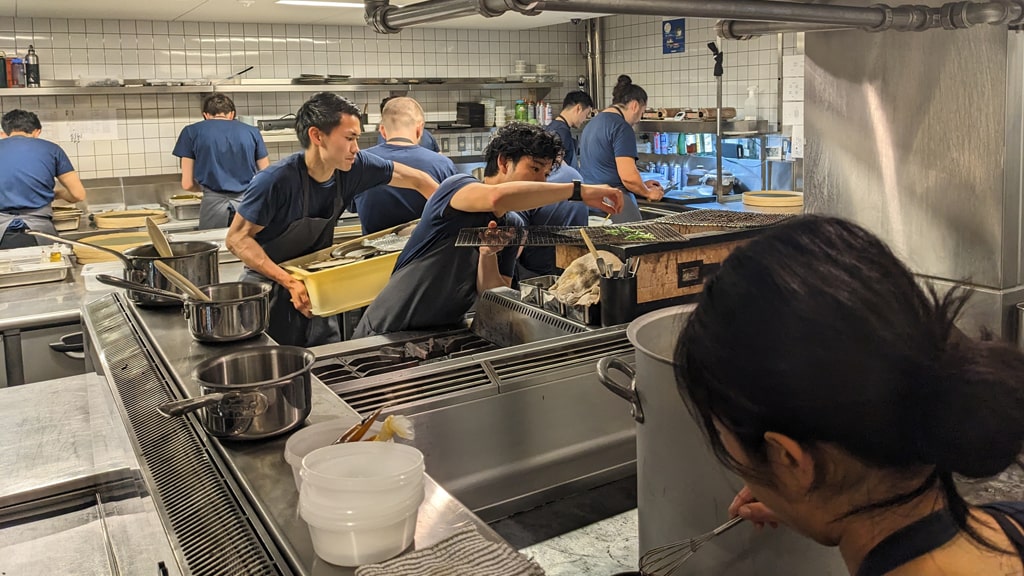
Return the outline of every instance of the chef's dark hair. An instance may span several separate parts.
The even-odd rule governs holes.
[[[1019,461],[1024,435],[1024,354],[1004,343],[970,340],[953,326],[967,299],[960,288],[940,296],[931,288],[924,290],[907,267],[879,239],[860,226],[838,218],[805,216],[777,226],[734,251],[704,288],[697,307],[682,332],[675,351],[676,383],[693,416],[701,423],[717,458],[732,470],[771,485],[764,434],[771,431],[789,436],[814,454],[824,443],[839,448],[871,467],[904,474],[933,472],[920,488],[851,510],[842,518],[904,504],[939,486],[960,529],[988,546],[967,524],[968,506],[955,488],[953,473],[976,479],[991,476]],[[752,464],[745,467],[730,456],[716,430],[715,419],[735,435]],[[816,471],[815,488],[841,483],[821,466]]]
[[[567,93],[563,100],[562,107],[563,110],[571,108],[577,104],[581,104],[583,108],[593,108],[594,103],[590,95],[583,91],[578,90]]]
[[[42,127],[38,117],[35,113],[19,109],[12,109],[3,115],[0,121],[0,126],[5,134],[11,135],[14,132],[21,132],[30,133],[36,130],[41,130]]]
[[[236,112],[235,104],[230,97],[222,93],[213,93],[204,98],[202,104],[202,110],[204,114],[208,114],[212,116],[219,114],[227,114]]]
[[[518,122],[514,122],[499,128],[485,150],[486,164],[484,176],[494,176],[499,172],[498,163],[499,155],[513,162],[517,162],[524,157],[529,157],[541,160],[553,160],[553,169],[558,166],[564,150],[559,138],[553,133],[545,131],[541,126]]]
[[[616,86],[613,89],[613,104],[628,104],[631,102],[636,101],[645,106],[648,101],[648,96],[645,90],[641,87],[632,83],[631,78],[627,75],[619,75]]]
[[[360,114],[359,107],[345,98],[329,92],[321,92],[312,96],[301,106],[296,114],[296,131],[299,142],[303,149],[310,147],[309,128],[316,127],[322,132],[328,134],[341,123],[342,115],[350,115],[358,118]]]

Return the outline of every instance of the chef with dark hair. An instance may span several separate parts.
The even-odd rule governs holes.
[[[0,249],[27,247],[52,243],[48,240],[26,234],[27,229],[56,235],[52,220],[52,203],[56,197],[73,204],[85,200],[86,192],[67,155],[59,145],[39,138],[43,127],[35,113],[14,108],[3,115],[0,124],[5,137],[0,140]],[[60,182],[63,188],[55,189],[54,179]]]
[[[180,158],[182,171],[181,186],[188,191],[204,193],[200,207],[199,229],[223,228],[229,225],[244,192],[255,174],[269,165],[268,153],[258,128],[235,121],[236,110],[233,101],[223,93],[213,93],[204,98],[202,108],[203,121],[184,127],[171,154]]]
[[[310,346],[340,341],[340,329],[336,318],[311,317],[311,303],[304,284],[278,265],[283,262],[331,246],[335,225],[341,213],[357,194],[382,184],[415,189],[425,196],[432,195],[438,184],[425,173],[359,150],[358,140],[361,130],[359,109],[348,100],[332,93],[323,92],[312,96],[296,113],[296,133],[304,150],[283,159],[257,174],[249,186],[227,233],[226,245],[246,266],[243,281],[273,282],[269,334],[278,344]]]
[[[575,169],[578,165],[577,161],[578,143],[572,133],[572,129],[578,129],[591,114],[594,104],[589,94],[580,90],[568,92],[563,100],[561,111],[545,129],[556,134],[561,140],[565,151],[562,163]]]
[[[427,203],[421,219],[397,262],[391,279],[365,313],[355,330],[354,337],[410,330],[434,329],[458,325],[483,291],[512,284],[519,246],[495,247],[455,247],[456,239],[463,228],[520,225],[512,211],[527,210],[569,199],[615,214],[622,208],[622,195],[619,190],[605,186],[584,186],[579,180],[562,184],[544,182],[562,153],[561,143],[556,136],[535,125],[513,123],[497,130],[485,153],[486,163],[483,182],[460,173],[445,180]]]

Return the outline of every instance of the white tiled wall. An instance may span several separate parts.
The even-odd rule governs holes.
[[[42,79],[105,78],[222,78],[251,65],[247,78],[293,78],[301,73],[346,74],[356,77],[396,78],[415,77],[465,78],[502,77],[512,73],[514,59],[546,64],[572,87],[585,65],[578,48],[584,37],[584,27],[567,24],[531,30],[410,29],[396,35],[381,36],[364,27],[190,22],[36,19],[0,18],[0,50],[21,56],[32,43],[40,57]],[[38,112],[44,124],[65,109],[106,109],[115,111],[119,122],[119,140],[78,143],[60,142],[83,178],[177,173],[178,165],[171,151],[181,127],[200,119],[201,94],[155,95],[5,97],[0,88],[0,112],[19,107]],[[410,95],[421,101],[430,120],[454,119],[455,103],[491,95],[506,105],[527,94],[524,90],[414,92]],[[271,118],[294,112],[311,93],[230,93],[240,114]],[[359,93],[342,93],[375,115],[387,90]],[[295,144],[268,144],[272,161],[293,151]],[[565,91],[553,90],[548,100],[559,104]]]
[[[713,57],[707,46],[708,42],[717,41],[719,48],[725,53],[723,83],[723,105],[741,109],[746,98],[748,86],[758,86],[758,117],[776,122],[779,71],[777,37],[772,35],[746,41],[716,40],[714,28],[715,20],[694,18],[686,21],[686,48],[684,53],[662,54],[662,18],[642,16],[613,16],[605,19],[605,104],[610,103],[612,90],[619,74],[627,74],[648,93],[650,107],[714,107],[716,98]],[[794,35],[788,34],[784,42],[784,54],[792,54],[794,50]]]

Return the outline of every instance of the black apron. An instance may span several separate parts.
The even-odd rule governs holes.
[[[946,510],[939,510],[893,533],[874,547],[865,558],[855,576],[883,576],[915,559],[942,547],[958,535],[959,529]],[[1024,560],[1024,534],[1010,519],[1024,524],[1024,503],[998,503],[979,507],[984,511],[992,515],[1009,539],[1020,557]]]
[[[346,205],[342,196],[341,173],[335,172],[336,197],[330,218],[309,217],[310,178],[304,160],[304,155],[299,155],[297,168],[303,185],[302,210],[303,216],[290,224],[280,235],[261,246],[271,260],[278,264],[285,261],[329,247],[333,244],[334,225]],[[246,269],[242,276],[241,281],[267,283],[272,286],[270,306],[270,319],[267,334],[279,344],[309,347],[341,341],[337,316],[326,318],[318,317],[306,318],[292,305],[290,293],[285,287],[252,270]]]

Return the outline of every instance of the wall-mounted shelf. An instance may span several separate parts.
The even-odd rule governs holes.
[[[220,91],[226,93],[267,93],[290,92],[352,92],[385,91],[396,93],[431,91],[475,90],[496,90],[500,89],[537,91],[536,99],[542,99],[554,88],[564,87],[564,82],[538,83],[474,83],[459,81],[459,82],[432,84],[425,83],[371,84],[292,84],[288,83],[260,84],[224,84],[217,86],[206,85],[192,86],[135,86],[113,87],[64,87],[10,88],[0,89],[0,97],[21,97],[75,95],[131,95],[205,93]]]
[[[717,127],[715,121],[697,120],[641,120],[637,125],[637,131],[644,132],[661,132],[695,134],[715,134]],[[750,137],[773,133],[767,120],[750,121],[742,120],[740,121],[722,121],[723,137]]]

